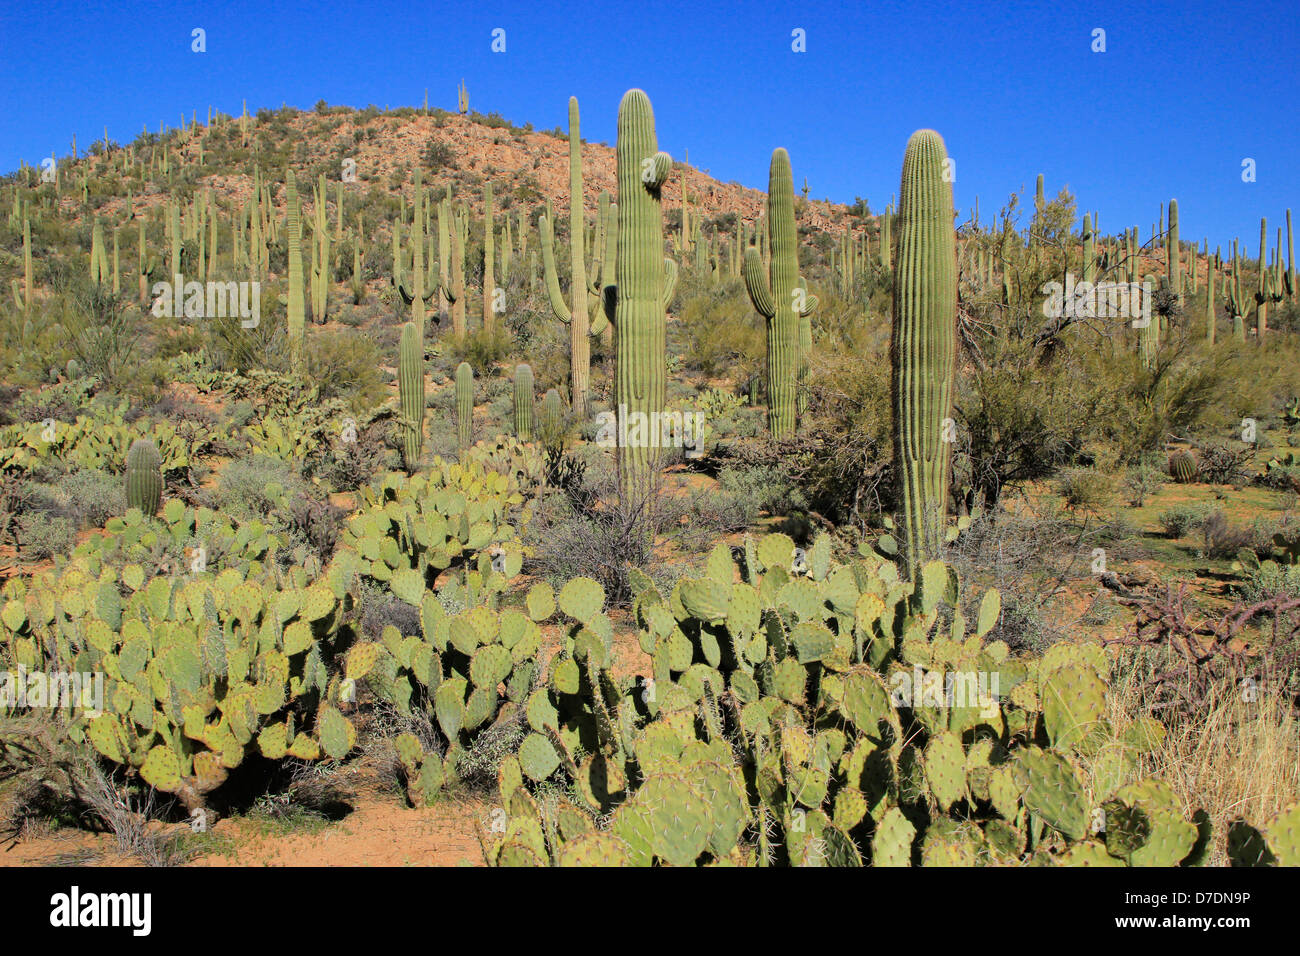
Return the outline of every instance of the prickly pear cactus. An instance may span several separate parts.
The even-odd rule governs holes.
[[[505,832],[483,835],[484,855],[492,865],[902,865],[1168,865],[1198,860],[1207,836],[1172,805],[1165,784],[1137,779],[1137,755],[1159,740],[1155,721],[1116,734],[1106,721],[1103,697],[1109,665],[1100,645],[1070,645],[1039,659],[1017,659],[992,634],[998,614],[996,591],[977,601],[976,629],[968,635],[961,614],[941,625],[937,608],[943,596],[964,607],[948,568],[934,561],[915,585],[871,553],[840,564],[826,536],[799,550],[787,535],[773,534],[735,549],[719,544],[699,576],[683,578],[666,597],[645,575],[633,576],[633,614],[641,647],[652,660],[650,675],[619,679],[611,673],[612,630],[603,612],[604,592],[595,581],[571,580],[554,603],[550,591],[529,593],[528,615],[543,622],[558,611],[568,634],[525,706],[531,732],[500,779]],[[1083,773],[1084,760],[1116,771],[1095,787]]]

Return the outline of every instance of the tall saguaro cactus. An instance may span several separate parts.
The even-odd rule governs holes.
[[[290,167],[286,172],[288,271],[287,317],[291,356],[294,371],[300,375],[305,372],[305,313],[306,309],[302,249],[302,235],[301,214],[294,172]],[[179,237],[173,235],[173,245]]]
[[[126,494],[128,507],[137,508],[147,516],[153,516],[157,511],[160,503],[162,487],[161,458],[157,448],[153,441],[141,438],[134,441],[128,451],[126,463]]]
[[[798,240],[794,215],[792,176],[789,157],[785,148],[777,148],[772,155],[769,174],[768,209],[766,220],[772,254],[767,275],[757,249],[747,249],[744,267],[745,284],[754,307],[766,319],[767,331],[769,426],[773,437],[783,439],[793,436],[796,424],[798,388],[806,378],[808,342],[804,342],[801,325],[808,321],[817,304],[816,297],[808,295],[798,272],[797,252]]]
[[[523,363],[517,365],[513,383],[513,417],[515,433],[521,441],[530,441],[534,438],[535,422],[534,379],[530,365]]]
[[[932,130],[919,130],[910,137],[904,158],[900,192],[898,257],[895,280],[891,350],[895,468],[899,484],[900,518],[906,565],[915,580],[924,562],[939,555],[945,529],[951,447],[948,438],[955,364],[956,250],[951,185],[944,178],[946,147],[940,135]]]
[[[414,471],[419,460],[423,443],[423,429],[426,401],[422,335],[413,321],[409,321],[403,325],[399,347],[399,395],[401,411],[402,447],[404,464],[408,471]]]
[[[552,310],[558,319],[569,327],[571,369],[571,402],[575,415],[581,418],[587,416],[589,401],[590,352],[589,335],[598,335],[607,327],[607,319],[599,309],[598,290],[590,287],[584,262],[583,180],[579,108],[577,97],[570,97],[569,104],[569,236],[571,275],[570,291],[571,305],[564,301],[554,259],[554,230],[549,211],[539,219],[544,274],[548,296]]]
[[[463,452],[472,445],[473,424],[472,420],[474,404],[473,400],[474,384],[473,370],[467,362],[461,362],[455,372],[455,394],[458,449]]]
[[[1300,294],[1300,288],[1297,288],[1296,268],[1291,215],[1289,207],[1286,211],[1287,257],[1287,268],[1286,273],[1287,277],[1286,288],[1288,296],[1294,301]]]
[[[1249,310],[1249,297],[1242,289],[1237,240],[1233,239],[1231,277],[1226,281],[1225,304],[1232,322],[1233,339],[1242,342],[1246,341],[1245,318]]]
[[[1168,206],[1168,234],[1166,252],[1166,268],[1169,285],[1171,290],[1177,297],[1178,302],[1181,307],[1183,300],[1183,278],[1181,264],[1181,250],[1179,234],[1179,216],[1178,203],[1176,199],[1170,198]]]
[[[403,273],[404,259],[400,249],[400,222],[394,222],[395,249],[394,270],[394,282],[404,302],[412,307],[412,320],[423,342],[426,329],[426,307],[440,289],[439,268],[431,261],[426,264],[425,257],[426,247],[425,210],[420,171],[416,169],[414,181],[413,218],[409,240],[412,252],[412,266],[409,284]]]
[[[645,92],[634,88],[623,95],[618,112],[616,155],[618,195],[616,287],[606,295],[614,301],[614,323],[616,348],[615,397],[619,427],[618,472],[620,499],[625,509],[641,512],[648,510],[660,453],[658,434],[648,434],[664,409],[666,394],[665,311],[675,286],[678,264],[664,257],[661,189],[674,166],[670,155],[658,150],[652,106]]]
[[[484,237],[483,300],[482,307],[483,329],[490,334],[495,324],[495,301],[496,295],[494,233],[493,194],[492,183],[488,182],[485,186],[484,201],[485,208],[484,219]]]
[[[1258,344],[1262,344],[1267,330],[1268,305],[1271,300],[1270,271],[1267,262],[1267,227],[1266,218],[1261,218],[1260,247],[1258,266],[1258,282],[1255,297],[1257,305],[1256,312],[1256,335]]]

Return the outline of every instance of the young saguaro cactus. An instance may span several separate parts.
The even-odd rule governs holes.
[[[137,508],[148,517],[156,514],[160,504],[162,488],[161,457],[155,444],[150,439],[136,439],[128,450],[126,465],[126,494],[128,507]]]
[[[615,399],[619,428],[618,473],[620,500],[626,508],[643,512],[650,503],[660,451],[658,437],[653,426],[663,413],[666,396],[665,311],[673,293],[678,273],[676,261],[664,258],[661,190],[673,167],[671,155],[658,150],[652,106],[646,93],[634,88],[623,95],[618,112],[616,155],[618,195],[616,283],[606,289],[607,311],[612,301],[616,348]]]
[[[403,325],[399,347],[399,395],[401,411],[402,447],[404,464],[408,471],[414,471],[421,455],[424,434],[423,429],[426,401],[422,336],[412,320]]]
[[[944,175],[946,149],[942,137],[934,130],[919,130],[910,137],[903,162],[899,211],[899,245],[894,296],[891,347],[895,469],[899,483],[900,519],[906,566],[915,580],[924,562],[939,555],[945,529],[951,447],[946,434],[950,426],[955,360],[956,282],[952,190]]]
[[[455,373],[455,394],[458,448],[463,452],[472,445],[474,397],[474,379],[472,367],[466,362],[461,362]]]
[[[808,342],[804,342],[802,324],[808,321],[817,304],[816,297],[808,295],[798,272],[797,251],[798,241],[794,215],[792,176],[789,157],[785,148],[776,148],[770,162],[767,224],[772,252],[770,266],[766,275],[757,249],[747,249],[744,270],[745,284],[754,307],[766,319],[768,364],[769,426],[773,437],[783,439],[793,436],[797,415],[796,393],[806,376]]]
[[[521,362],[516,368],[513,385],[513,417],[516,436],[523,441],[530,441],[534,438],[535,426],[534,379],[530,365]]]

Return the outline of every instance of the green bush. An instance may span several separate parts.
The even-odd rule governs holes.
[[[1179,506],[1162,512],[1159,518],[1160,525],[1167,536],[1173,539],[1181,538],[1194,528],[1203,516],[1203,510],[1187,506]]]

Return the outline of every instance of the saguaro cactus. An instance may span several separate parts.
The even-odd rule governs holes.
[[[769,425],[773,438],[784,439],[794,434],[797,412],[796,395],[806,376],[808,342],[803,342],[802,327],[817,306],[816,297],[808,295],[798,272],[797,252],[798,240],[795,226],[791,167],[787,150],[776,148],[770,162],[767,225],[772,255],[767,275],[757,249],[747,249],[744,268],[745,284],[754,307],[766,319],[767,331]]]
[[[137,508],[147,516],[153,516],[157,511],[160,503],[162,487],[161,458],[156,446],[150,439],[136,439],[129,448],[126,463],[126,494],[128,507]]]
[[[1242,289],[1237,240],[1233,239],[1231,277],[1226,283],[1225,304],[1232,321],[1233,338],[1243,343],[1246,339],[1245,328],[1245,317],[1249,310],[1249,296]]]
[[[1267,320],[1269,303],[1272,299],[1272,291],[1270,285],[1271,275],[1267,262],[1267,231],[1266,218],[1261,218],[1260,247],[1258,266],[1258,282],[1255,297],[1257,305],[1256,314],[1256,335],[1258,344],[1262,344],[1267,330]]]
[[[301,215],[294,172],[291,168],[286,171],[287,218],[286,227],[288,258],[287,321],[292,365],[296,373],[301,374],[305,371],[305,314],[306,310],[302,250],[301,246],[302,238]],[[173,244],[177,242],[179,236],[173,235]]]
[[[555,264],[553,226],[549,211],[539,219],[544,277],[553,314],[569,327],[571,368],[571,402],[577,416],[585,417],[588,411],[589,397],[590,351],[589,335],[599,335],[607,326],[607,319],[600,309],[599,292],[594,274],[589,284],[584,258],[583,243],[584,231],[582,165],[579,106],[575,96],[569,99],[569,208],[571,283],[571,306],[564,301]],[[594,257],[600,250],[593,250]]]
[[[490,334],[495,324],[495,299],[496,295],[494,233],[493,194],[492,183],[488,182],[485,186],[484,197],[485,210],[484,217],[484,241],[483,302],[482,307],[483,329]]]
[[[439,269],[434,262],[425,262],[426,240],[424,199],[420,172],[417,168],[414,179],[413,219],[409,240],[412,252],[412,267],[409,279],[404,274],[404,257],[400,250],[400,222],[394,222],[395,249],[394,270],[394,282],[404,302],[412,307],[412,320],[423,342],[426,329],[426,307],[440,289]]]
[[[1206,341],[1211,345],[1215,343],[1216,329],[1216,316],[1215,285],[1217,271],[1212,261],[1207,258],[1207,281],[1208,285],[1205,310],[1206,332]]]
[[[472,443],[473,424],[472,420],[473,414],[474,380],[473,371],[469,363],[463,362],[457,368],[455,374],[455,393],[458,447],[462,452],[469,448]]]
[[[910,137],[903,162],[899,212],[899,246],[891,345],[895,468],[899,484],[900,518],[906,566],[916,580],[925,561],[939,554],[945,530],[951,446],[948,440],[955,361],[956,281],[952,187],[945,179],[946,148],[940,135],[932,130],[919,130]]]
[[[549,389],[543,399],[538,423],[539,437],[549,448],[554,448],[561,442],[564,425],[564,414],[561,396],[556,389]]]
[[[516,368],[513,385],[513,417],[516,436],[523,441],[531,441],[534,435],[535,426],[534,381],[531,366],[522,362]]]
[[[1168,207],[1168,234],[1166,252],[1166,272],[1171,291],[1176,294],[1178,303],[1181,307],[1183,301],[1183,280],[1181,264],[1181,250],[1179,234],[1179,219],[1178,204],[1176,199],[1171,198]]]
[[[1291,211],[1288,207],[1286,214],[1287,251],[1286,290],[1289,297],[1294,301],[1300,293],[1297,284],[1295,259],[1291,215]]]
[[[399,394],[400,398],[403,460],[408,471],[414,471],[421,454],[424,434],[423,429],[426,402],[424,368],[423,345],[419,329],[412,320],[403,325],[399,347]]]
[[[454,334],[458,339],[463,337],[467,332],[464,265],[467,223],[462,215],[452,209],[450,193],[439,203],[438,218],[440,261],[440,285],[443,297],[450,309]]]
[[[678,264],[663,257],[661,190],[673,167],[672,157],[658,149],[652,106],[645,92],[634,88],[623,95],[618,112],[616,153],[618,193],[616,288],[606,292],[613,301],[616,350],[615,397],[619,428],[618,465],[620,499],[626,509],[643,512],[649,507],[660,450],[655,426],[664,408],[666,383],[665,338],[665,311],[675,286]]]

